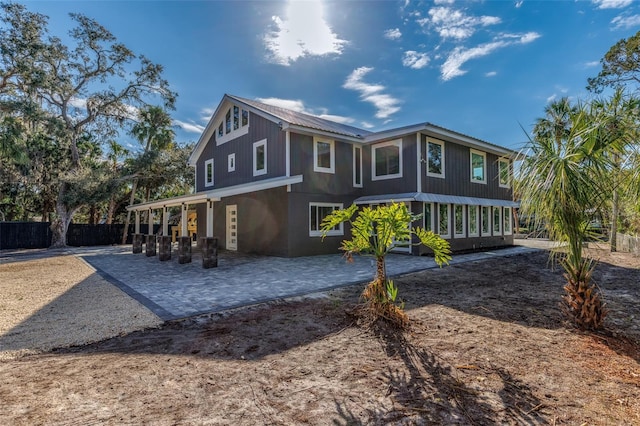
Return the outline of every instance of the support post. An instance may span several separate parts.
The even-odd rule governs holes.
[[[169,212],[167,207],[163,205],[162,214],[162,236],[169,236],[168,226]]]
[[[134,233],[132,237],[132,250],[134,254],[141,253],[142,253],[143,239],[143,235],[139,233]]]
[[[135,226],[134,233],[136,234],[140,234],[140,212],[141,211],[137,210],[135,212]]]
[[[180,236],[183,237],[189,236],[188,233],[188,205],[184,202],[181,207],[181,225]]]
[[[192,259],[192,252],[191,237],[182,235],[178,239],[178,260],[179,264],[191,263]]]
[[[162,235],[159,239],[159,261],[166,261],[171,259],[171,236],[167,235]]]
[[[153,210],[149,208],[148,223],[148,232],[146,240],[146,253],[145,253],[147,257],[156,256],[156,237],[153,233]]]
[[[213,206],[214,202],[210,200],[207,200],[207,205],[206,226],[206,237],[208,238],[212,238],[213,236]]]
[[[203,268],[207,269],[219,266],[218,265],[218,238],[210,237],[203,237],[201,240],[201,247],[203,263]]]

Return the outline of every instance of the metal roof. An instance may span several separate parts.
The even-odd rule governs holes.
[[[365,196],[357,198],[354,202],[356,204],[368,204],[386,202],[403,202],[407,201],[430,202],[445,204],[475,205],[486,206],[519,207],[519,203],[511,200],[489,199],[484,198],[470,197],[430,193],[414,192],[410,193],[386,194]]]

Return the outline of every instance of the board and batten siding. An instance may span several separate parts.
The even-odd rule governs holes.
[[[427,176],[426,172],[427,162],[422,162],[422,192],[492,199],[512,200],[512,188],[504,188],[499,186],[498,175],[498,161],[500,157],[494,154],[485,152],[486,156],[486,184],[471,182],[470,148],[444,139],[445,147],[445,178]],[[426,136],[422,136],[422,150],[423,156],[426,160]],[[484,152],[480,149],[474,150]]]
[[[248,133],[220,145],[216,145],[216,133],[210,138],[196,163],[196,192],[199,192],[222,188],[285,175],[286,171],[285,162],[285,134],[277,124],[250,112]],[[267,138],[267,173],[259,176],[253,176],[253,144]],[[205,161],[214,158],[214,186],[205,186]],[[235,171],[228,172],[228,158],[229,154],[235,154]]]
[[[364,180],[365,195],[374,195],[404,193],[417,191],[416,166],[416,156],[417,154],[416,137],[415,133],[398,138],[392,139],[387,141],[377,142],[375,144],[367,145],[364,156],[365,160],[363,167],[366,171]],[[375,146],[382,143],[394,141],[402,138],[402,177],[377,180],[372,180],[372,172],[373,150]]]

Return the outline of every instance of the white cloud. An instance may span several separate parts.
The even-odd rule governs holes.
[[[640,15],[632,15],[624,17],[621,15],[614,18],[611,22],[613,25],[613,29],[628,29],[640,26]]]
[[[546,102],[549,103],[550,103],[556,99],[557,97],[557,95],[555,94],[552,95],[546,98]]]
[[[516,44],[526,44],[531,42],[540,37],[539,33],[531,32],[522,35],[506,34],[502,36],[502,39],[467,49],[459,46],[453,49],[441,67],[441,77],[446,81],[458,76],[464,75],[467,71],[460,69],[464,64],[470,60],[486,56],[499,49]]]
[[[584,64],[585,68],[589,68],[596,67],[600,65],[600,62],[598,61],[592,61]]]
[[[515,8],[520,8],[522,5],[523,4],[523,0],[519,0],[521,1],[516,1],[515,4]]]
[[[269,59],[278,64],[287,66],[301,57],[310,56],[321,56],[342,53],[346,41],[339,39],[325,20],[322,1],[303,1],[289,0],[284,19],[277,16],[272,17],[276,29],[264,36],[265,45],[270,52]]]
[[[633,0],[591,0],[599,9],[608,9],[623,8],[631,4],[632,4]]]
[[[426,53],[422,53],[414,51],[406,51],[402,62],[404,67],[409,67],[413,69],[419,69],[423,68],[428,65],[430,59]]]
[[[211,118],[215,112],[215,108],[212,108],[206,107],[201,110],[200,114],[201,114],[200,120],[204,122],[208,122]]]
[[[370,129],[375,127],[375,125],[369,122],[363,121],[362,123],[361,121],[361,126],[366,129]]]
[[[355,120],[351,118],[337,115],[329,114],[327,109],[321,107],[321,114],[307,109],[302,100],[283,99],[271,97],[272,98],[257,98],[256,100],[263,103],[299,112],[307,114],[331,121],[343,124],[352,124]]]
[[[493,77],[497,75],[497,72],[495,71],[492,71],[485,73],[485,76],[488,77]]]
[[[173,124],[179,127],[185,131],[187,132],[201,134],[204,130],[205,126],[200,125],[192,122],[186,122],[179,120],[175,119],[171,121],[173,122]]]
[[[497,24],[501,22],[500,17],[490,16],[469,16],[458,10],[448,7],[433,7],[428,12],[430,19],[425,18],[415,21],[422,26],[430,24],[443,39],[452,39],[461,40],[471,37],[478,27],[484,27]]]
[[[384,37],[391,40],[396,40],[401,39],[402,35],[401,31],[397,28],[393,29],[389,29],[384,32]]]
[[[449,5],[454,3],[456,1],[454,0],[434,0],[434,4],[437,5],[445,4],[449,4]]]
[[[354,70],[347,78],[343,86],[344,88],[354,90],[360,93],[360,98],[364,101],[373,104],[377,110],[375,116],[376,118],[385,119],[396,112],[400,111],[400,101],[388,94],[382,93],[386,88],[385,86],[366,83],[361,80],[374,69],[370,67],[361,67]]]

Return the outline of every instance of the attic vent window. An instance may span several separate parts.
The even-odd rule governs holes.
[[[249,123],[249,111],[242,108],[236,105],[231,105],[226,111],[218,123],[216,135],[216,144],[220,145],[229,141],[237,138],[248,133]]]

